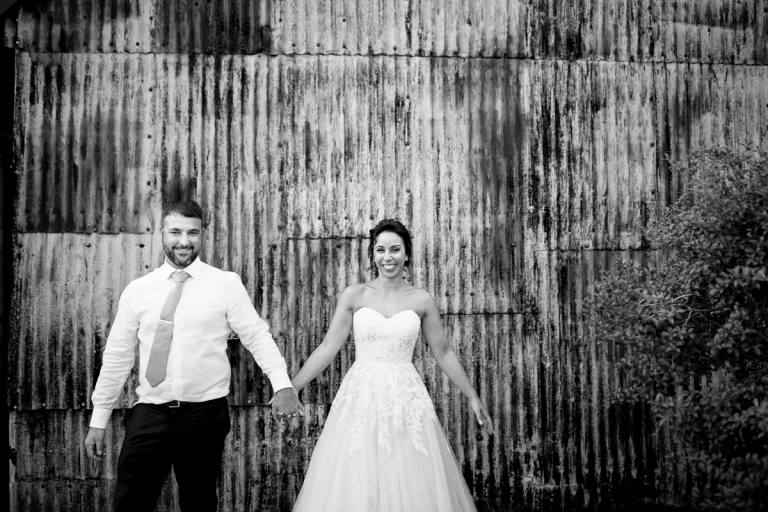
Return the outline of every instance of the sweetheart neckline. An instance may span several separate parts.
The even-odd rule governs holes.
[[[421,318],[415,310],[411,309],[406,309],[399,311],[390,317],[386,316],[377,310],[367,306],[363,306],[356,310],[352,316],[363,309],[367,309],[376,313],[380,316],[385,319],[392,319],[399,315],[403,313],[410,312],[417,316],[420,320]]]

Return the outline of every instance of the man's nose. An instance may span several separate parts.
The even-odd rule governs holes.
[[[187,246],[185,245],[189,245],[189,238],[187,234],[188,233],[182,233],[180,239],[180,245]]]

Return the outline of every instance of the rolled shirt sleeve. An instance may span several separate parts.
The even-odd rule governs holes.
[[[114,408],[118,400],[135,361],[135,352],[138,341],[138,333],[139,323],[131,306],[131,289],[130,284],[121,295],[118,307],[118,311],[108,337],[104,352],[101,370],[92,395],[93,411],[91,418],[90,426],[97,428],[106,428]]]
[[[241,341],[253,356],[257,364],[269,379],[274,392],[287,388],[293,388],[287,372],[287,365],[269,330],[269,326],[257,313],[238,274],[230,273],[231,277],[230,288],[230,299],[227,314],[227,320],[232,329],[237,333]]]

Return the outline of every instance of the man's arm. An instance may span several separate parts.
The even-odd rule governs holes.
[[[98,461],[103,460],[104,440],[108,423],[113,409],[120,396],[126,380],[135,361],[135,350],[138,340],[137,334],[139,323],[130,305],[130,293],[128,287],[121,296],[116,317],[106,343],[101,370],[92,395],[93,409],[89,431],[84,442],[87,455],[91,458]]]
[[[276,394],[272,402],[273,412],[280,416],[292,416],[303,411],[297,395],[293,389],[287,371],[286,363],[269,331],[269,326],[257,313],[239,277],[235,274],[231,274],[232,278],[230,293],[230,301],[227,312],[227,320],[230,326],[239,336],[242,343],[251,353],[259,367],[267,376]]]

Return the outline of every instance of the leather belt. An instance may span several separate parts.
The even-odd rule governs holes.
[[[179,408],[183,406],[192,405],[203,405],[214,402],[226,400],[226,396],[214,399],[200,402],[195,402],[175,400],[169,402],[158,404],[151,404],[157,406],[171,408]]]
[[[160,404],[155,404],[157,405],[170,408],[178,408],[184,405],[195,403],[196,402],[187,402],[176,400]]]

